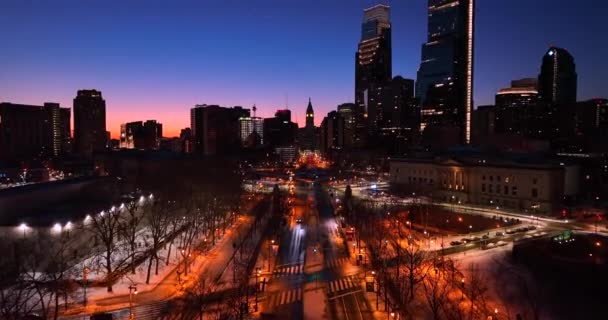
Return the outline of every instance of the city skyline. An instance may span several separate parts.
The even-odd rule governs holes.
[[[304,113],[308,97],[312,97],[318,125],[326,113],[344,102],[353,102],[354,51],[360,36],[361,11],[376,1],[334,1],[324,3],[313,1],[299,4],[259,2],[254,7],[264,15],[251,15],[253,6],[243,5],[235,9],[224,3],[193,4],[187,1],[176,7],[149,1],[143,9],[140,4],[92,3],[39,4],[5,3],[0,6],[3,17],[0,30],[7,49],[3,54],[7,64],[0,76],[0,101],[40,105],[44,102],[56,102],[71,109],[73,96],[81,89],[96,89],[102,91],[107,102],[107,128],[116,139],[122,123],[154,118],[164,124],[167,136],[176,136],[189,122],[189,110],[196,104],[240,105],[248,109],[257,104],[260,116],[271,117],[277,109],[289,106],[300,126],[304,125]],[[476,10],[475,106],[493,103],[495,93],[514,79],[538,76],[543,55],[551,44],[568,49],[576,61],[579,84],[578,101],[607,94],[602,76],[608,72],[608,65],[600,58],[608,53],[607,46],[593,40],[601,37],[603,29],[597,6],[569,6],[567,1],[539,1],[532,3],[517,1],[478,2]],[[406,3],[390,2],[393,39],[393,74],[415,79],[420,59],[420,46],[426,39],[426,0],[417,0]],[[232,25],[221,24],[223,30],[214,29],[226,15],[234,17]],[[78,16],[85,8],[99,14]],[[560,23],[566,14],[572,23]],[[142,10],[144,14],[133,16],[134,10]],[[261,42],[252,41],[267,33]],[[498,33],[501,41],[492,41]],[[73,29],[74,24],[87,27]],[[259,54],[246,53],[252,49]]]

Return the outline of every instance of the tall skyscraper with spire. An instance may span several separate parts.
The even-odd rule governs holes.
[[[376,129],[381,121],[382,111],[382,90],[392,79],[391,25],[390,20],[390,7],[383,4],[378,4],[364,10],[363,21],[361,27],[361,37],[355,57],[355,103],[364,114],[363,117],[368,119],[368,124],[372,130]]]
[[[460,143],[470,144],[471,124],[471,115],[473,108],[473,75],[474,53],[474,0],[428,0],[428,21],[427,42],[422,45],[421,56],[421,63],[417,76],[416,97],[422,102],[421,121],[421,128],[432,127],[449,127],[457,129],[460,133]]]
[[[304,150],[310,150],[312,151],[316,149],[316,129],[314,123],[314,112],[312,104],[310,97],[306,110],[306,118],[305,127],[302,129],[300,129],[301,134],[300,135],[300,148]]]
[[[306,111],[306,127],[307,129],[314,128],[314,112],[313,108],[310,97],[309,100]]]

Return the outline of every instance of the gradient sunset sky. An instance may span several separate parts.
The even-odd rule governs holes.
[[[189,109],[196,104],[258,106],[258,115],[271,116],[277,108],[285,108],[287,98],[296,120],[302,125],[308,97],[312,98],[318,124],[326,113],[341,103],[354,101],[354,56],[359,38],[362,9],[378,2],[365,0],[129,0],[0,0],[0,101],[30,104],[57,102],[70,108],[77,89],[94,88],[102,91],[107,103],[107,127],[116,138],[121,122],[155,119],[163,123],[166,136],[176,136],[181,128],[189,126]],[[575,56],[578,74],[579,100],[595,97],[608,97],[608,25],[605,18],[608,7],[607,0],[477,0],[476,24],[475,105],[493,104],[495,92],[513,79],[538,76],[542,56],[550,44],[566,48]],[[426,37],[426,0],[395,0],[390,2],[393,32],[393,74],[415,79],[420,60],[420,48]]]

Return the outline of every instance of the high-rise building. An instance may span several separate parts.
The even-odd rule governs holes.
[[[320,130],[320,148],[323,153],[331,159],[334,152],[338,151],[344,147],[345,135],[345,118],[337,111],[330,111],[322,122]]]
[[[405,79],[400,76],[396,76],[384,90],[383,94],[382,113],[378,118],[380,124],[379,128],[382,135],[401,135],[405,132],[418,131],[419,115],[419,109],[416,105],[414,98],[414,80],[410,79]]]
[[[148,120],[144,122],[140,121],[127,123],[121,125],[120,144],[120,148],[144,150],[159,150],[162,137],[162,125],[155,120]]]
[[[79,90],[76,97],[73,101],[74,121],[74,150],[79,154],[85,156],[89,156],[97,152],[102,152],[106,150],[107,141],[106,132],[106,103],[102,96],[102,92],[95,90]]]
[[[416,96],[422,104],[421,119],[421,125],[423,129],[430,126],[458,128],[461,143],[470,143],[471,127],[471,115],[473,108],[473,76],[474,54],[474,0],[428,0],[428,25],[427,42],[422,45],[420,66],[417,76]]]
[[[369,128],[374,131],[378,128],[382,113],[382,93],[385,86],[389,83],[392,78],[392,52],[391,37],[390,6],[379,4],[364,10],[364,14],[361,29],[361,39],[358,45],[358,49],[355,55],[355,103],[360,106],[363,112],[363,116],[368,119]]]
[[[11,160],[21,160],[40,159],[60,156],[70,152],[70,108],[61,108],[58,103],[46,103],[42,106],[26,105],[7,103],[0,103],[0,159]]]
[[[252,147],[262,145],[264,144],[264,120],[259,117],[240,117],[239,122],[240,127],[239,134],[242,145],[245,146]]]
[[[511,87],[502,89],[497,92],[495,98],[495,104],[497,108],[507,109],[510,108],[524,108],[536,104],[538,96],[537,83],[536,79],[532,78],[524,78],[526,79],[513,80],[511,83]]]
[[[191,109],[191,126],[194,152],[206,155],[229,154],[237,152],[240,148],[241,144],[241,140],[239,136],[239,118],[250,116],[250,110],[237,106],[230,108],[221,107],[217,105],[197,105]]]
[[[275,118],[277,118],[277,120],[284,122],[291,122],[291,111],[288,109],[280,109],[275,112]]]
[[[281,147],[294,146],[297,129],[297,125],[291,121],[291,111],[288,109],[280,109],[275,112],[275,116],[272,118],[267,118],[263,120],[264,131],[263,129],[264,144],[271,147]]]
[[[191,153],[192,151],[192,133],[190,128],[185,128],[180,131],[180,139],[182,146],[182,152],[185,153]]]
[[[577,77],[576,68],[573,56],[567,50],[556,47],[550,47],[543,57],[541,69],[538,79],[538,88],[540,100],[547,105],[562,105],[576,102],[577,92]]]
[[[528,136],[531,130],[535,130],[539,127],[534,124],[538,111],[538,99],[537,80],[534,78],[524,78],[526,79],[512,80],[510,88],[504,88],[498,91],[495,96],[495,112],[496,118],[495,127],[496,133],[511,133]]]

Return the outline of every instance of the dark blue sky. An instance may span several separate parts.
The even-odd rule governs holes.
[[[365,0],[203,0],[195,1],[173,0],[0,0],[0,101],[39,104],[45,101],[56,101],[69,108],[77,89],[94,88],[102,90],[108,105],[108,129],[117,135],[120,122],[149,119],[163,121],[170,136],[189,123],[189,108],[197,103],[250,106],[256,102],[262,115],[270,115],[289,98],[289,105],[301,123],[309,95],[317,112],[317,122],[338,104],[353,100],[354,72],[354,56],[359,36],[363,8],[377,2]],[[491,104],[496,91],[516,78],[537,76],[542,56],[549,45],[563,46],[575,56],[579,78],[579,99],[608,95],[608,26],[606,19],[608,4],[605,0],[477,0],[475,87],[475,105]],[[393,32],[393,74],[414,78],[420,61],[420,48],[426,33],[426,0],[391,1]]]

